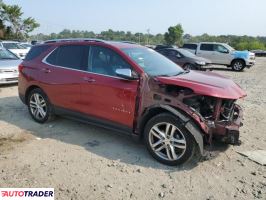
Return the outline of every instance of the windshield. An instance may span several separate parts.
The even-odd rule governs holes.
[[[183,49],[178,49],[178,53],[179,52],[186,57],[195,57],[196,55],[192,53],[187,50]]]
[[[7,49],[24,49],[26,48],[22,46],[18,43],[3,43],[3,46]]]
[[[3,59],[18,59],[18,57],[9,51],[5,49],[0,49],[0,57],[1,61]]]
[[[224,44],[224,48],[225,47],[230,51],[235,51],[235,49],[229,45],[228,44]]]
[[[176,64],[162,55],[151,49],[145,48],[125,48],[127,49],[122,49],[123,52],[127,54],[130,58],[132,58],[134,62],[138,64],[148,75],[153,76],[172,76],[180,74],[184,72],[184,70]]]

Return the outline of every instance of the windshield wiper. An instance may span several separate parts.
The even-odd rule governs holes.
[[[189,70],[184,70],[184,71],[178,73],[178,74],[172,76],[176,76],[188,73],[191,71]]]

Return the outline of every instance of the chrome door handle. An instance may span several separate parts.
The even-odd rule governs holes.
[[[95,79],[88,77],[83,77],[83,80],[87,82],[92,82],[90,83],[97,81]]]
[[[48,68],[44,68],[41,70],[45,73],[50,73],[52,71]]]

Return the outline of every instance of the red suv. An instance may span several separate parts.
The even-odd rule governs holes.
[[[230,144],[237,144],[239,140],[239,129],[242,118],[242,110],[235,102],[246,95],[244,91],[231,80],[215,73],[194,71],[185,71],[167,58],[151,49],[135,44],[123,42],[114,42],[92,39],[64,39],[48,41],[43,44],[32,47],[26,58],[19,67],[19,95],[21,99],[28,107],[30,115],[36,122],[43,123],[51,119],[56,115],[61,115],[89,123],[109,128],[115,131],[130,134],[144,140],[149,151],[154,158],[167,165],[175,165],[180,164],[188,160],[197,149],[203,154],[205,144],[211,143],[214,137]]]

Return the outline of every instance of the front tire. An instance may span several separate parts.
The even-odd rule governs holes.
[[[174,166],[179,165],[184,163],[192,157],[196,148],[196,144],[194,138],[184,126],[181,120],[175,116],[169,113],[164,113],[157,115],[149,120],[145,127],[144,132],[144,137],[146,146],[151,155],[158,161],[162,163],[167,165]]]
[[[202,67],[199,65],[194,64],[190,63],[186,63],[185,65],[184,63],[183,69],[186,70],[202,70]]]
[[[246,67],[244,61],[240,60],[236,60],[234,61],[233,61],[231,66],[234,71],[244,71],[242,70]]]
[[[28,100],[27,103],[29,112],[31,116],[36,122],[41,123],[43,123],[52,120],[54,116],[52,109],[52,107],[49,101],[47,96],[41,89],[37,88],[30,91],[30,92],[27,99]]]

